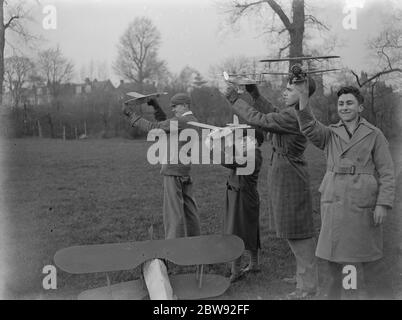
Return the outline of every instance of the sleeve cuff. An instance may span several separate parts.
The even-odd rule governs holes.
[[[383,202],[378,202],[377,201],[376,206],[383,206],[390,210],[393,208],[393,204],[388,202],[387,203]]]
[[[133,126],[134,126],[137,121],[141,118],[141,116],[134,113],[130,116],[129,121],[132,127]]]
[[[311,112],[310,107],[308,107],[302,110],[296,110],[296,113],[300,123],[301,127],[303,127],[308,124],[314,121],[315,119]]]

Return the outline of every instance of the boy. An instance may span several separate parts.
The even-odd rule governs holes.
[[[336,124],[325,126],[317,121],[312,114],[309,107],[308,86],[306,82],[297,86],[300,96],[300,104],[297,113],[299,123],[302,131],[312,143],[326,152],[327,164],[327,171],[319,189],[321,196],[321,212],[322,224],[316,251],[317,256],[328,261],[332,279],[328,299],[340,299],[342,291],[342,268],[344,264],[354,264],[363,269],[367,280],[378,275],[373,262],[379,260],[383,254],[382,224],[387,214],[388,210],[392,208],[395,188],[393,164],[388,146],[388,142],[381,131],[361,117],[364,99],[359,90],[351,86],[341,88],[338,93],[338,114],[341,120]],[[384,284],[376,290],[386,290]],[[381,296],[387,293],[378,291]]]
[[[246,166],[247,164],[238,165],[234,160],[232,164],[226,164],[222,155],[222,166],[231,169],[227,181],[225,213],[223,221],[223,234],[233,234],[239,236],[244,242],[246,251],[248,251],[249,259],[249,263],[244,269],[240,270],[241,260],[241,256],[232,263],[230,280],[234,282],[240,279],[248,272],[259,272],[258,255],[258,251],[260,247],[259,214],[260,204],[259,194],[257,189],[258,181],[258,177],[262,163],[262,159],[260,147],[264,140],[262,133],[255,129],[254,150],[249,152],[254,152],[253,160],[255,161],[254,171],[248,175],[236,175],[236,169],[241,166]],[[246,144],[246,130],[243,139],[243,155],[246,156],[247,148],[251,148]]]
[[[258,111],[239,96],[235,87],[229,87],[226,93],[226,97],[232,105],[232,109],[249,124],[260,127],[271,134],[272,153],[268,167],[269,203],[273,213],[277,237],[286,239],[296,259],[296,290],[288,295],[288,299],[304,299],[315,295],[318,284],[318,272],[316,258],[314,254],[316,243],[314,238],[315,232],[313,221],[312,199],[310,188],[310,181],[307,163],[304,156],[304,152],[307,146],[307,139],[300,131],[294,106],[299,103],[299,96],[291,77],[283,94],[285,105],[279,110],[273,107],[258,91],[257,87],[247,89],[252,95],[258,105],[263,105],[268,112],[263,113]],[[309,84],[309,96],[315,92],[315,84],[313,80]]]
[[[164,190],[163,211],[163,217],[165,232],[165,238],[168,239],[183,237],[196,236],[200,235],[200,225],[197,206],[193,194],[193,183],[190,174],[191,168],[191,164],[183,164],[179,162],[175,165],[170,158],[167,164],[162,164],[161,174],[163,175]],[[191,101],[190,97],[184,93],[178,93],[171,98],[170,104],[175,117],[166,120],[166,116],[160,107],[156,99],[151,99],[148,104],[154,106],[156,122],[150,122],[134,112],[128,105],[124,107],[123,112],[129,119],[130,124],[137,127],[146,132],[158,128],[163,130],[170,136],[171,122],[176,123],[179,131],[187,127],[187,122],[197,120],[190,109]],[[179,147],[186,143],[180,140]],[[178,153],[174,156],[178,157]],[[169,140],[167,144],[169,147]]]

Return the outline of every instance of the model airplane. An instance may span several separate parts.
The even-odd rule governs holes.
[[[305,81],[307,77],[307,75],[311,74],[331,72],[337,71],[341,69],[331,68],[333,69],[310,69],[310,66],[303,62],[313,60],[327,60],[341,58],[338,56],[314,56],[310,57],[296,57],[280,58],[264,59],[259,62],[269,62],[267,63],[276,62],[292,62],[297,61],[298,63],[293,64],[290,68],[290,72],[285,73],[277,72],[264,72],[261,74],[268,75],[285,75],[292,79],[293,83],[297,83]]]
[[[124,103],[128,105],[139,105],[147,102],[149,98],[158,97],[162,95],[166,95],[169,93],[165,92],[158,92],[150,94],[145,95],[135,92],[128,92],[127,95],[134,98],[125,101]]]
[[[231,284],[228,278],[214,274],[203,274],[203,265],[230,262],[240,257],[244,250],[244,243],[240,238],[234,235],[208,235],[173,239],[107,244],[75,246],[59,250],[54,257],[55,264],[64,271],[75,274],[106,272],[107,286],[84,291],[77,298],[86,300],[91,299],[101,300],[110,299],[143,299],[148,296],[152,299],[166,299],[174,297],[181,299],[199,299],[218,296],[224,293]],[[111,285],[108,272],[134,269],[141,265],[143,266],[143,279]],[[166,259],[176,264],[185,266],[194,265],[200,266],[195,274],[168,275],[165,265],[161,259]]]
[[[238,75],[240,74],[228,74],[225,70],[223,73],[224,80],[232,85],[236,86],[237,91],[239,94],[243,94],[245,90],[244,90],[246,85],[255,85],[260,84],[265,82],[264,76],[260,73],[259,74],[255,73],[245,74]],[[252,79],[247,76],[254,76],[254,78],[259,78],[257,79]]]
[[[233,115],[233,123],[229,123],[224,127],[219,127],[211,125],[193,121],[188,122],[188,124],[194,126],[211,130],[213,132],[209,133],[208,138],[212,138],[213,140],[218,139],[224,138],[228,136],[233,133],[236,129],[249,129],[252,127],[246,124],[241,124],[239,123],[239,119],[237,115]]]
[[[242,146],[244,142],[243,139],[243,132],[238,136],[233,133],[237,130],[252,129],[252,127],[246,124],[240,124],[239,119],[237,115],[233,115],[233,123],[229,123],[224,127],[219,127],[211,125],[198,122],[188,122],[188,124],[202,128],[212,130],[206,137],[204,142],[209,150],[218,149],[224,151],[226,147],[230,148],[236,145],[236,142],[239,142],[238,146]],[[246,146],[247,152],[252,151],[255,147],[255,139],[253,139],[247,135],[246,138],[247,139]],[[235,155],[243,156],[244,149],[240,148],[241,149],[235,148]],[[224,140],[224,143],[221,141]]]

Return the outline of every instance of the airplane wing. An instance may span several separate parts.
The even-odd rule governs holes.
[[[286,61],[305,60],[316,60],[327,59],[331,59],[340,58],[340,56],[317,56],[313,57],[291,57],[283,58],[263,59],[259,61],[262,62],[278,62]]]
[[[193,126],[209,129],[211,130],[222,129],[222,128],[215,126],[202,123],[193,121],[191,121],[187,122],[187,123]]]
[[[137,99],[151,97],[156,96],[165,95],[168,93],[166,92],[158,92],[150,94],[145,95],[135,92],[128,92],[127,95]]]
[[[227,124],[228,127],[232,129],[245,129],[252,128],[251,126],[244,124]]]
[[[145,95],[135,92],[128,92],[127,95],[133,98],[126,101],[125,103],[128,104],[136,104],[134,105],[142,104],[146,102],[147,98],[156,97],[158,97],[162,95],[166,95],[168,93],[166,92],[158,92],[150,94]]]

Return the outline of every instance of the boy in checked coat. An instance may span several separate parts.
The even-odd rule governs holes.
[[[307,146],[307,140],[300,130],[296,115],[295,106],[299,101],[299,96],[295,89],[291,78],[283,94],[286,105],[281,108],[275,108],[259,93],[256,85],[250,86],[245,89],[254,97],[254,105],[250,105],[243,97],[239,95],[236,87],[229,86],[226,92],[226,97],[231,104],[234,112],[251,125],[259,127],[272,134],[271,142],[273,151],[270,157],[270,161],[268,166],[269,202],[272,209],[277,237],[286,239],[296,259],[296,290],[286,297],[290,299],[304,299],[315,295],[318,285],[318,272],[316,258],[314,254],[316,245],[313,219],[312,200],[310,188],[310,181],[307,163],[304,156],[304,152]],[[312,95],[315,91],[315,82],[310,82],[309,94]],[[255,108],[264,106],[265,112],[260,112]]]
[[[364,284],[360,280],[364,278],[366,282],[380,276],[381,263],[373,263],[380,260],[383,254],[382,224],[388,212],[393,207],[395,185],[394,170],[387,140],[379,129],[365,120],[360,114],[363,110],[363,97],[358,89],[354,87],[342,87],[338,93],[338,114],[341,120],[337,123],[329,126],[325,126],[317,121],[312,114],[308,104],[307,82],[297,86],[300,93],[300,109],[297,113],[299,123],[302,131],[313,144],[325,151],[327,160],[327,171],[319,189],[321,196],[321,217],[322,223],[316,252],[317,256],[328,261],[332,280],[328,295],[329,299],[340,299],[342,291],[343,266],[347,264],[355,266],[358,273],[357,290]],[[372,293],[368,285],[366,292],[372,296],[374,292],[381,298],[385,298],[387,294],[387,281],[384,277]]]

